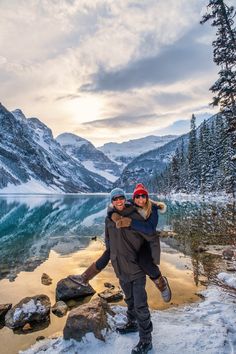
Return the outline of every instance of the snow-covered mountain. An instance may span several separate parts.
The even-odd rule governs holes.
[[[140,155],[131,161],[124,169],[119,179],[115,183],[116,186],[119,186],[130,192],[132,191],[136,183],[140,182],[144,183],[149,186],[150,190],[152,189],[152,180],[154,176],[164,171],[165,167],[171,162],[172,158],[175,153],[177,147],[181,147],[182,142],[183,140],[184,149],[186,150],[188,145],[189,139],[189,132],[172,140],[166,144],[156,149],[152,150]],[[206,120],[207,125],[211,127],[212,123],[215,119],[217,115],[214,115]],[[196,129],[197,136],[199,136],[200,130],[203,123]],[[155,186],[159,182],[155,181]]]
[[[0,177],[0,189],[1,193],[9,193],[14,192],[18,193],[57,192],[66,192],[70,193],[77,192],[94,192],[105,191],[111,188],[111,182],[99,175],[87,170],[84,166],[67,154],[60,145],[53,137],[51,130],[37,118],[26,118],[19,109],[11,113],[4,106],[0,104]]]
[[[164,170],[166,166],[171,160],[174,154],[176,149],[181,143],[182,139],[183,139],[185,146],[188,142],[188,134],[179,137],[156,149],[152,150],[140,155],[131,161],[124,169],[119,179],[116,181],[115,185],[124,188],[127,192],[131,192],[136,184],[136,183],[141,182],[147,185],[151,184],[150,183],[150,179],[155,172],[158,171],[160,172]]]
[[[155,136],[151,135],[143,138],[130,140],[125,142],[120,143],[110,142],[112,143],[107,143],[100,147],[97,148],[110,158],[110,159],[114,160],[124,167],[129,163],[135,158],[140,155],[146,152],[162,146],[166,144],[178,136],[173,135],[159,136]]]
[[[66,153],[81,163],[84,167],[90,171],[98,174],[113,182],[119,178],[121,172],[118,164],[111,160],[101,151],[95,148],[95,146],[89,141],[74,134],[68,133],[63,133],[56,138],[57,142],[63,147]]]

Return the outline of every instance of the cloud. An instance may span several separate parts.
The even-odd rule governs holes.
[[[173,44],[165,46],[158,55],[146,58],[142,58],[136,61],[132,61],[123,67],[116,70],[111,70],[109,71],[101,67],[98,72],[91,77],[92,82],[86,84],[81,87],[81,91],[121,91],[134,89],[140,87],[155,85],[166,85],[171,84],[179,80],[183,80],[190,76],[195,77],[212,69],[211,55],[211,48],[208,46],[195,40],[200,31],[198,28],[189,32],[183,37]]]

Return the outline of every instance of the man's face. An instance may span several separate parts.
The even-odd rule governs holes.
[[[122,211],[125,207],[125,202],[126,200],[124,196],[118,196],[112,199],[112,203],[113,207],[119,211]]]

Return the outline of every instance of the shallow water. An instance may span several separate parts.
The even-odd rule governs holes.
[[[70,274],[79,274],[89,265],[100,256],[104,248],[102,235],[104,226],[104,219],[109,200],[107,196],[84,196],[10,196],[0,197],[0,237],[1,247],[0,270],[0,303],[10,303],[14,305],[24,297],[43,293],[49,296],[53,305],[55,301],[55,289],[57,281]],[[162,244],[161,270],[169,279],[173,294],[172,304],[163,304],[159,294],[152,282],[148,279],[147,284],[148,299],[150,307],[154,309],[161,309],[199,300],[196,294],[202,287],[199,281],[203,278],[202,274],[207,276],[223,265],[220,258],[196,252],[198,246],[204,244],[228,244],[235,236],[235,205],[214,203],[210,205],[206,203],[174,202],[168,201],[168,213],[159,218],[159,228],[171,230],[177,233],[175,237],[163,240],[169,244]],[[51,322],[48,327],[29,334],[14,334],[12,330],[5,327],[0,330],[0,354],[12,354],[29,347],[39,335],[49,336],[63,329],[67,317],[59,318],[51,314]],[[110,264],[106,269],[90,282],[97,292],[104,289],[103,282],[108,281],[119,286]],[[43,272],[49,274],[54,282],[49,286],[41,285],[41,276]],[[98,236],[96,241],[90,238]],[[89,301],[88,297],[83,301]]]

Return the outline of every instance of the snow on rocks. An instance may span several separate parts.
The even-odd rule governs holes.
[[[231,275],[227,273],[223,272],[218,274],[217,278],[224,283],[232,288],[236,289],[236,274],[232,275]]]
[[[23,299],[11,309],[7,313],[5,319],[5,325],[10,328],[14,329],[15,328],[24,327],[25,323],[38,322],[48,320],[51,304],[48,296],[44,295],[37,295],[33,297],[27,297]]]
[[[212,286],[203,292],[205,301],[181,307],[173,308],[162,311],[152,311],[153,333],[153,349],[152,353],[165,354],[187,354],[191,353],[218,354],[227,354],[234,353],[236,346],[236,302],[234,298],[221,290],[219,287]],[[72,354],[81,352],[85,354],[95,353],[100,354],[115,353],[130,354],[132,348],[138,341],[138,334],[134,333],[123,336],[115,332],[115,327],[124,324],[126,320],[125,311],[125,307],[116,306],[111,309],[117,314],[113,317],[108,315],[108,320],[111,330],[104,334],[105,342],[97,340],[92,333],[87,333],[80,343],[72,339],[64,340],[62,336],[52,339],[48,339],[35,344],[32,348],[20,353],[29,354],[59,354],[65,353]],[[234,278],[232,275],[228,275],[227,280]]]

